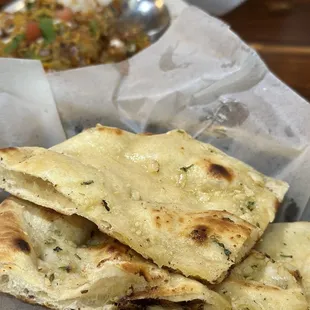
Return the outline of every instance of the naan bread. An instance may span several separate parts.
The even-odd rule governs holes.
[[[264,254],[254,251],[241,263],[234,267],[229,277],[214,289],[224,296],[231,302],[233,310],[308,310],[308,304],[300,283],[300,278],[296,277],[297,269],[287,269],[284,265],[269,258]]]
[[[271,222],[288,187],[286,183],[268,178],[241,162],[228,156],[210,145],[199,142],[182,131],[177,130],[161,135],[149,136],[137,135],[113,128],[97,126],[49,150],[37,148],[12,148],[0,150],[0,187],[19,197],[68,215],[77,214],[87,218],[98,225],[99,229],[129,246],[146,258],[150,258],[159,266],[166,266],[180,271],[187,276],[201,277],[211,283],[221,282],[231,267],[242,259],[254,245],[267,226]]]
[[[153,306],[158,309],[194,309],[199,303],[200,309],[211,310],[231,309],[227,301],[218,294],[210,290],[205,286],[198,282],[164,270],[145,260],[132,250],[100,232],[94,224],[79,216],[65,216],[44,208],[13,198],[4,201],[0,207],[0,291],[10,294],[31,303],[37,303],[55,309],[77,310],[122,309],[140,309],[139,304],[133,300],[148,299],[147,305],[159,299],[175,303]]]
[[[293,266],[298,269],[297,277],[300,272],[301,280],[310,306],[310,222],[297,222],[295,223],[279,223],[270,225],[263,237],[257,245],[257,249],[269,255],[275,260],[283,263],[288,266]]]

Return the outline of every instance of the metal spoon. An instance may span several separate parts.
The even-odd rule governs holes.
[[[169,27],[171,18],[167,7],[164,3],[164,0],[122,0],[122,14],[120,20],[126,23],[134,23],[138,24],[142,26],[145,32],[149,37],[151,42],[154,42],[160,38],[167,29]],[[25,7],[25,0],[15,0],[10,2],[2,8],[4,10],[11,13],[22,11]]]
[[[121,20],[123,20],[130,23],[130,22],[137,23],[142,26],[145,32],[149,37],[151,42],[154,42],[160,38],[167,29],[169,27],[171,18],[168,9],[163,0],[123,0],[122,5],[122,13]]]

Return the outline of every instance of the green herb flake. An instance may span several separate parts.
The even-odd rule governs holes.
[[[58,246],[56,246],[53,250],[53,251],[59,253],[57,252],[63,251],[61,250],[63,249]]]
[[[50,238],[48,239],[44,242],[46,246],[47,245],[51,245],[55,243],[56,241],[54,240],[56,239]]]
[[[256,227],[260,228],[260,225],[257,221],[256,226]]]
[[[234,223],[234,221],[227,217],[223,217],[222,219],[226,221]]]
[[[107,202],[104,200],[102,200],[102,204],[109,213],[110,209]]]
[[[52,43],[56,38],[56,34],[53,22],[53,19],[49,17],[41,17],[39,21],[39,28],[41,29],[43,37],[46,43]]]
[[[193,163],[192,165],[185,167],[181,167],[180,170],[181,170],[185,172],[186,172],[195,165]]]
[[[88,180],[90,181],[85,181],[80,184],[82,185],[90,185],[94,183],[94,181],[92,180]]]
[[[291,255],[280,254],[280,257],[287,258],[293,258],[293,256]]]
[[[96,36],[98,32],[99,28],[99,26],[97,20],[93,19],[91,21],[90,19],[89,25],[89,29],[91,33],[92,36]]]
[[[55,278],[55,277],[54,273],[50,275],[49,278],[50,282],[53,282]]]
[[[62,266],[60,267],[59,268],[59,269],[67,272],[67,273],[71,273],[69,272],[73,269],[69,266]]]
[[[24,34],[20,34],[16,36],[5,46],[4,51],[5,54],[10,54],[16,50],[20,45],[23,40],[25,39],[25,35]]]
[[[34,1],[26,1],[26,4],[25,4],[27,11],[29,11],[34,7],[35,3]]]
[[[255,201],[248,201],[246,205],[247,209],[251,211],[253,211],[255,207]]]
[[[225,256],[226,255],[229,259],[230,254],[231,256],[231,251],[225,247],[225,245],[217,240],[216,238],[213,238],[213,241],[217,244],[222,248],[223,248]]]
[[[229,249],[225,248],[224,249],[224,254],[229,257],[231,255],[231,251]]]
[[[79,259],[80,261],[81,259],[81,257],[77,254],[75,254],[75,257]]]

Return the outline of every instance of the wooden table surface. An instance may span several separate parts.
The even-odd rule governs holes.
[[[243,39],[257,50],[269,67],[277,76],[310,102],[310,0],[249,0],[232,12],[221,18],[226,22],[231,25],[232,29]]]

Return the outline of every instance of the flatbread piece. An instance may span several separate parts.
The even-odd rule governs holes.
[[[136,300],[146,300],[146,305],[150,306],[153,302],[155,308],[195,309],[196,305],[205,310],[230,309],[229,303],[218,294],[195,280],[188,279],[181,275],[170,273],[145,260],[132,250],[100,232],[94,224],[79,216],[65,216],[55,212],[15,198],[9,198],[0,205],[0,291],[13,295],[30,303],[36,303],[55,309],[65,310],[142,309],[148,308]]]
[[[118,129],[99,125],[49,150],[38,148],[12,148],[0,150],[0,187],[19,197],[68,215],[77,214],[87,218],[98,225],[99,229],[129,246],[146,258],[150,258],[159,266],[166,266],[180,271],[187,276],[199,277],[211,283],[217,283],[222,281],[230,268],[241,260],[250,250],[272,220],[288,187],[286,183],[266,177],[247,165],[227,155],[210,145],[197,141],[182,131],[177,130],[161,135],[148,136],[132,134]]]
[[[257,245],[257,249],[267,254],[275,260],[281,262],[290,268],[298,268],[298,272],[295,275],[300,277],[303,286],[310,306],[310,222],[296,222],[294,223],[276,223],[269,226],[263,237]]]
[[[234,267],[229,277],[223,281],[220,285],[216,286],[215,290],[224,296],[231,304],[233,310],[308,310],[308,304],[298,276],[296,276],[298,272],[296,268],[287,268],[284,264],[275,261],[264,254],[253,250],[250,255],[241,263]]]

